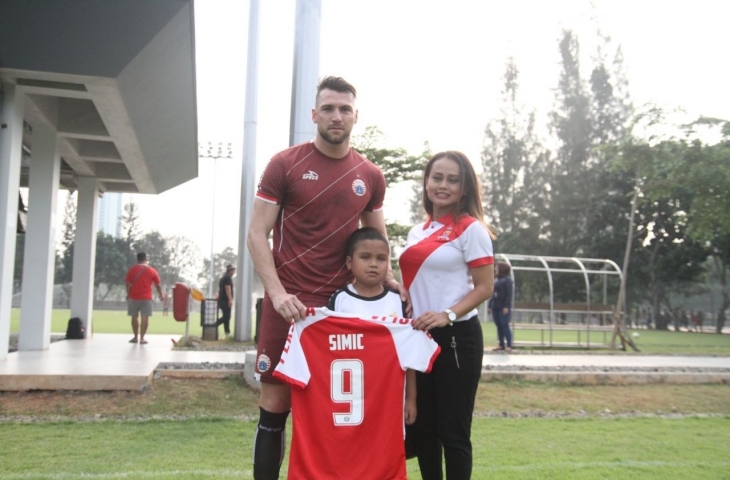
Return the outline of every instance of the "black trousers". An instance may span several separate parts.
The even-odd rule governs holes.
[[[225,334],[228,335],[230,334],[231,307],[228,306],[228,304],[222,305],[224,304],[218,304],[218,308],[221,310],[222,316],[216,321],[216,326],[223,325],[224,327]]]
[[[429,332],[442,349],[429,374],[417,373],[417,421],[407,430],[418,451],[418,460],[423,480],[439,480],[443,479],[442,466],[442,454],[445,461],[447,480],[466,480],[471,478],[472,464],[471,426],[476,393],[481,376],[484,346],[481,326],[477,316],[469,320],[433,330]]]

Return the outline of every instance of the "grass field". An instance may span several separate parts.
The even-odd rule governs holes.
[[[126,311],[97,310],[93,312],[93,333],[131,333],[131,328],[130,318]],[[149,321],[148,333],[155,334],[178,334],[183,335],[185,331],[185,322],[178,322],[174,320],[171,312],[169,316],[163,316],[161,311],[155,311]],[[51,331],[57,333],[65,333],[70,315],[70,310],[64,309],[52,309]],[[190,312],[190,335],[201,335],[200,312]],[[11,333],[18,333],[20,324],[20,309],[14,308],[11,313]]]
[[[675,385],[589,386],[499,381],[481,383],[477,397],[473,429],[474,479],[569,479],[586,480],[609,479],[730,479],[730,385]],[[251,478],[251,448],[258,415],[258,394],[247,387],[239,377],[220,380],[156,380],[150,388],[140,392],[0,392],[0,480],[49,479],[148,479]],[[703,334],[640,330],[636,341],[643,353],[730,355],[730,335]],[[129,333],[130,327],[126,312],[94,311],[94,331],[98,333]],[[150,322],[150,333],[184,334],[185,324],[156,312]],[[65,332],[69,310],[54,310],[52,324],[53,332]],[[494,323],[484,322],[485,346],[497,345]],[[200,335],[199,314],[192,313],[190,327],[191,334]],[[416,460],[407,461],[409,478],[420,478]],[[19,311],[13,310],[11,331],[18,332]],[[540,331],[522,332],[520,339],[539,338]],[[284,462],[281,479],[286,477],[288,457]],[[574,333],[563,332],[559,334],[573,337]]]
[[[473,479],[659,479],[663,480],[712,479],[727,479],[730,474],[727,446],[730,441],[730,418],[649,419],[645,418],[611,419],[521,419],[477,418],[473,427],[474,458]],[[85,423],[8,424],[0,426],[4,438],[11,439],[0,452],[0,479],[136,478],[145,479],[252,478],[250,458],[255,422],[231,419],[191,419],[182,421],[161,421],[131,422],[105,421]],[[417,461],[411,460],[407,463],[409,478],[419,478]],[[286,478],[287,464],[285,459],[281,478]]]
[[[521,382],[482,382],[479,389],[472,436],[474,448],[474,479],[648,479],[730,479],[730,385],[567,386]],[[238,377],[221,380],[159,380],[144,392],[46,392],[0,393],[0,479],[137,479],[251,478],[251,451],[257,411],[257,397]],[[408,461],[409,478],[420,478],[416,460]],[[287,459],[280,478],[285,478]]]
[[[665,354],[685,354],[730,355],[730,335],[724,334],[662,331],[652,330],[637,330],[639,337],[634,339],[642,353]],[[130,320],[125,311],[95,310],[93,314],[93,332],[98,333],[131,333]],[[183,335],[185,331],[185,322],[176,322],[172,316],[162,316],[161,312],[155,312],[150,319],[148,333],[157,334],[174,334]],[[65,332],[70,311],[59,309],[52,312],[51,332]],[[482,322],[486,347],[497,346],[496,328],[492,322]],[[540,331],[521,330],[516,333],[520,341],[540,342]],[[576,342],[576,332],[556,331],[553,335],[553,342]],[[190,317],[190,335],[201,335],[200,318],[199,312],[191,312]],[[19,309],[13,309],[11,316],[11,332],[16,334],[19,330],[20,314]],[[520,350],[551,350],[550,348],[520,348]],[[591,352],[606,352],[611,350],[594,348]],[[596,339],[602,341],[604,336],[596,332]]]

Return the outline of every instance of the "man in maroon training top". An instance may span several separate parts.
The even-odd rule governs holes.
[[[294,146],[275,155],[270,161],[261,179],[256,196],[247,241],[254,265],[265,288],[259,335],[256,370],[261,382],[260,417],[254,444],[254,479],[259,480],[277,479],[284,454],[284,429],[291,406],[290,387],[271,377],[284,347],[291,322],[304,319],[307,307],[325,307],[331,294],[347,282],[349,274],[345,264],[346,239],[361,224],[386,232],[382,208],[386,186],[383,174],[377,166],[350,148],[350,134],[358,116],[355,87],[339,77],[326,77],[319,83],[311,120],[317,125],[317,133],[313,141]],[[391,272],[388,277],[391,288],[400,290]],[[268,236],[273,231],[273,248],[269,245]]]

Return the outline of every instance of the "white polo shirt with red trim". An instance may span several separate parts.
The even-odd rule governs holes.
[[[441,312],[457,303],[473,289],[473,283],[469,269],[494,264],[493,245],[486,227],[472,216],[462,216],[455,222],[450,213],[436,221],[432,219],[412,228],[408,235],[405,248],[399,260],[404,286],[409,291],[413,307],[413,318],[417,318],[426,311]],[[457,320],[466,320],[477,314],[478,310],[474,309]]]

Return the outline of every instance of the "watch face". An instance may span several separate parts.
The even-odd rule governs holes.
[[[456,319],[456,314],[452,311],[448,311],[447,313],[446,311],[449,320],[451,321],[455,321]]]

